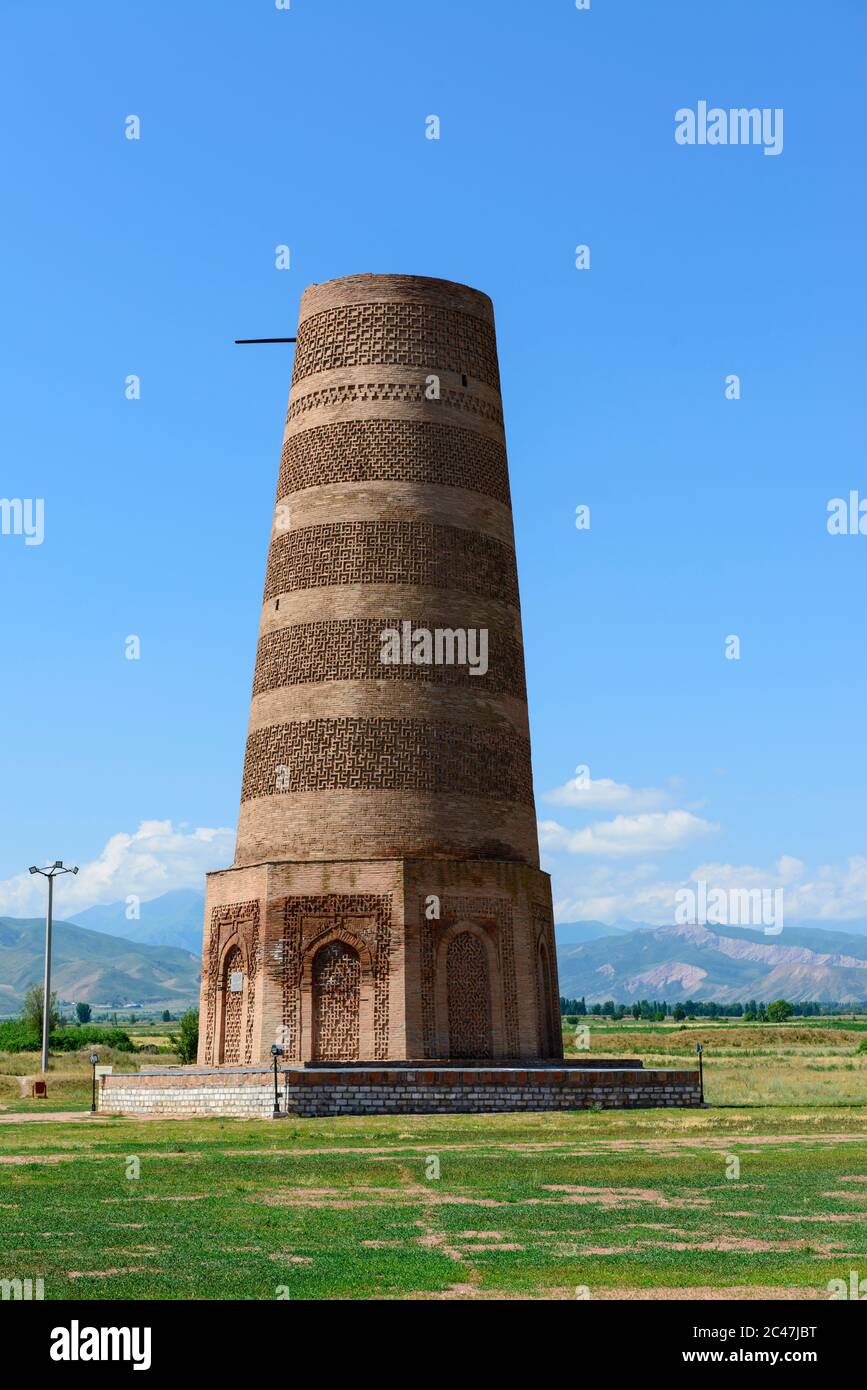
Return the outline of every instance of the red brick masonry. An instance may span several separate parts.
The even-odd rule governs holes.
[[[278,1092],[281,1112],[302,1117],[345,1114],[496,1112],[602,1108],[688,1107],[701,1105],[697,1070],[646,1070],[634,1060],[594,1059],[594,1066],[440,1066],[400,1067],[354,1066],[278,1068]],[[257,1117],[271,1116],[274,1102],[273,1070],[261,1067],[181,1068],[165,1067],[127,1074],[117,1073],[102,1078],[98,1109],[105,1113]]]

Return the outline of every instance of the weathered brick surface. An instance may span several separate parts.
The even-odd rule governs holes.
[[[292,685],[354,680],[420,682],[466,687],[484,693],[505,691],[524,700],[526,693],[522,647],[509,632],[488,630],[488,670],[474,674],[467,664],[384,664],[382,660],[383,630],[402,630],[393,617],[383,616],[286,625],[261,636],[257,656],[254,695]],[[435,629],[437,620],[418,616],[406,619],[413,628]]]
[[[499,383],[497,352],[493,324],[485,319],[452,307],[404,301],[390,303],[373,300],[367,303],[338,305],[305,317],[294,360],[293,381],[333,368],[389,364],[426,367],[434,363],[447,370],[471,375],[498,389]]]
[[[468,794],[487,799],[533,804],[529,742],[508,731],[450,723],[435,723],[404,719],[337,719],[327,720],[310,719],[258,729],[248,737],[241,800],[323,790],[419,791],[441,796]]]
[[[417,591],[448,588],[486,597],[498,597],[517,605],[517,577],[513,550],[497,539],[455,526],[443,526],[420,521],[364,520],[319,524],[276,532],[272,541],[266,574],[265,601],[291,592],[329,586],[386,583]]]
[[[374,419],[335,423],[289,435],[283,449],[277,493],[279,499],[308,488],[338,483],[404,482],[456,487],[490,496],[508,505],[510,498],[504,445],[469,429],[432,422],[428,424],[415,420]]]

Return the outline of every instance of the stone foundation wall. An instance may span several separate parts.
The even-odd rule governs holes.
[[[271,1117],[274,1104],[273,1070],[245,1068],[221,1068],[218,1072],[200,1068],[197,1072],[174,1072],[114,1074],[102,1078],[99,1100],[99,1113],[140,1114],[174,1116],[206,1116]],[[280,1102],[283,1107],[285,1089],[284,1076],[278,1072]]]
[[[693,1107],[701,1104],[696,1070],[644,1070],[634,1065],[619,1068],[609,1065],[599,1069],[550,1067],[535,1069],[502,1068],[383,1070],[375,1068],[287,1069],[278,1070],[278,1091],[281,1111],[301,1117],[343,1114],[434,1113],[476,1113],[607,1108]],[[99,1099],[100,1112],[124,1114],[271,1117],[274,1103],[273,1071],[255,1068],[168,1070],[104,1076]]]

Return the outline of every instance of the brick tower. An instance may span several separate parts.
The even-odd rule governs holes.
[[[250,1064],[266,1060],[275,1041],[284,1046],[286,1062],[562,1057],[550,879],[539,869],[518,591],[493,311],[489,298],[463,285],[415,276],[359,275],[311,286],[303,294],[267,567],[234,866],[207,876],[199,1063]]]

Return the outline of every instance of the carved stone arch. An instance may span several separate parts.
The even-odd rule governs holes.
[[[436,937],[435,988],[436,1026],[439,1055],[444,1058],[469,1056],[468,1046],[485,1044],[476,1055],[482,1058],[502,1056],[504,1043],[502,978],[497,947],[492,933],[476,922],[464,919],[454,922]],[[467,936],[477,945],[461,942],[452,950],[450,979],[449,952],[455,942]],[[478,988],[474,991],[472,975],[477,972]],[[477,1014],[475,1022],[467,1014],[474,1009]]]
[[[374,979],[373,960],[368,946],[359,936],[339,923],[327,927],[306,943],[300,978],[301,1013],[301,1048],[303,1060],[353,1061],[374,1056]]]
[[[320,948],[332,941],[340,940],[355,950],[359,957],[363,973],[373,975],[373,959],[368,945],[358,934],[341,924],[335,923],[325,927],[315,935],[305,940],[305,952],[301,972],[302,985],[309,984],[312,976],[313,958]]]
[[[217,1043],[217,1063],[227,1065],[243,1065],[246,1055],[247,1015],[250,998],[250,987],[249,958],[246,943],[237,931],[233,931],[225,941],[219,952],[217,977],[218,989],[216,1031]],[[243,975],[242,990],[236,991],[231,990],[231,975],[239,970]]]

